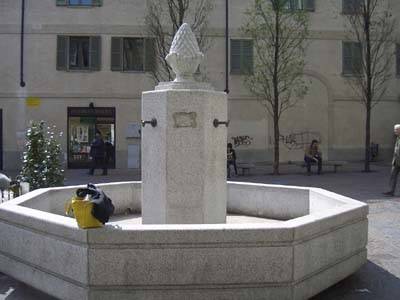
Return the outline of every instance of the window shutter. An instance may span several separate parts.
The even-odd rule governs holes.
[[[68,55],[68,43],[69,37],[67,36],[57,36],[57,56],[56,69],[59,70],[67,70],[67,65],[68,65],[67,61]]]
[[[353,2],[352,0],[342,0],[342,13],[345,14],[350,14],[352,10]]]
[[[234,73],[240,73],[240,69],[241,61],[240,63],[241,53],[241,40],[231,40],[231,72]]]
[[[304,0],[304,8],[307,12],[308,11],[314,12],[315,10],[315,0]]]
[[[242,73],[251,74],[253,73],[253,41],[251,40],[243,40],[242,43],[242,63],[241,65]]]
[[[297,10],[302,8],[300,7],[299,6],[299,0],[291,0],[291,10]]]
[[[92,0],[92,6],[102,6],[103,2],[102,0]]]
[[[351,43],[349,42],[343,42],[342,47],[342,73],[345,74],[352,74],[352,54]]]
[[[111,70],[114,71],[121,71],[123,70],[122,65],[122,52],[123,46],[122,48],[123,38],[121,37],[112,37],[111,42]]]
[[[156,63],[155,58],[156,54],[155,49],[155,42],[153,38],[148,38],[144,40],[145,49],[145,54],[144,71],[149,72],[154,71],[155,69]]]
[[[355,14],[359,13],[361,9],[364,4],[364,0],[342,0],[342,13],[345,14]]]
[[[59,6],[66,6],[67,4],[67,0],[56,0],[56,5]]]
[[[90,38],[90,64],[90,70],[95,71],[99,71],[101,68],[101,37],[99,36],[93,36],[91,37]]]
[[[356,74],[361,74],[362,70],[362,59],[363,61],[362,52],[362,47],[360,43],[353,43],[353,73]]]
[[[396,73],[399,77],[400,75],[400,44],[396,44]]]

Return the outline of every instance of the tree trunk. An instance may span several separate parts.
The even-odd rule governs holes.
[[[367,105],[366,115],[365,132],[365,152],[364,171],[366,172],[370,172],[370,141],[371,137],[370,135],[371,115],[371,105]]]
[[[279,91],[278,87],[279,81],[278,75],[279,55],[279,42],[280,38],[279,17],[279,8],[278,5],[275,11],[275,40],[274,69],[274,73],[272,77],[272,83],[274,87],[274,105],[273,109],[274,115],[274,162],[273,169],[274,175],[279,175]],[[279,5],[279,2],[274,4]]]
[[[280,135],[279,128],[279,91],[278,87],[279,81],[278,75],[279,55],[280,28],[279,25],[279,6],[277,6],[277,9],[275,9],[275,42],[274,40],[275,45],[274,62],[273,85],[274,95],[273,104],[274,102],[273,109],[274,133],[274,152],[273,173],[275,175],[279,175],[279,133]],[[280,4],[275,2],[276,5]]]
[[[372,73],[371,56],[371,50],[370,27],[370,0],[368,0],[366,4],[367,5],[364,9],[364,32],[366,39],[366,78],[367,82],[366,87],[366,97],[365,101],[366,107],[366,113],[365,136],[365,147],[364,170],[366,172],[370,172],[370,141],[371,111],[373,95],[372,92],[372,81],[373,77]]]
[[[275,175],[279,175],[279,162],[280,158],[279,147],[279,140],[280,136],[279,125],[279,119],[277,115],[278,114],[274,114],[274,155],[273,170],[273,174]]]

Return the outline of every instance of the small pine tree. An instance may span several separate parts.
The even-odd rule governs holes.
[[[23,165],[20,174],[20,178],[22,181],[29,182],[31,191],[32,190],[40,188],[58,186],[63,185],[64,177],[64,171],[61,164],[61,147],[56,137],[56,129],[54,125],[53,128],[47,127],[45,121],[35,122],[31,121],[30,125],[27,129],[26,134],[26,139],[25,150],[23,154]],[[61,136],[62,132],[58,135]]]

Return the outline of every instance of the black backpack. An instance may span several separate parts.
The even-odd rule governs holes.
[[[91,195],[91,200],[90,200],[93,204],[92,215],[102,223],[104,224],[109,221],[110,216],[114,213],[115,208],[111,200],[102,190],[98,188],[93,184],[89,183],[86,188],[81,188],[76,191],[77,196],[83,198],[87,195]]]

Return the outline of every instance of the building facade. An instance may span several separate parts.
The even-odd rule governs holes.
[[[44,120],[65,133],[61,140],[67,166],[71,168],[87,168],[89,145],[96,131],[100,131],[105,139],[112,144],[114,152],[109,166],[119,168],[140,168],[141,92],[153,89],[155,84],[149,73],[152,67],[152,40],[146,33],[144,20],[147,2],[142,0],[24,0],[1,0],[0,6],[0,109],[2,169],[18,169],[24,144],[25,130],[30,120]],[[347,83],[348,61],[354,59],[346,33],[343,11],[347,0],[313,0],[305,5],[310,17],[310,38],[306,61],[305,78],[310,84],[308,95],[281,117],[281,161],[302,161],[305,145],[315,138],[320,140],[325,160],[362,160],[364,152],[364,108]],[[234,145],[239,161],[270,162],[273,156],[273,138],[272,121],[264,107],[246,90],[240,70],[242,60],[249,59],[248,50],[251,45],[239,29],[246,19],[244,13],[251,1],[229,0],[229,141]],[[379,145],[379,157],[383,159],[390,157],[393,141],[393,124],[400,123],[400,61],[400,49],[393,61],[393,78],[381,103],[374,108],[372,115],[372,141]],[[208,79],[216,90],[226,90],[225,55],[225,0],[214,0],[214,8],[209,16],[210,47],[205,54],[204,69]],[[389,0],[394,16],[400,16],[400,2]],[[22,2],[25,2],[24,31],[21,35]],[[400,34],[397,27],[393,50],[400,42]],[[24,44],[22,70],[21,65],[21,36]]]

